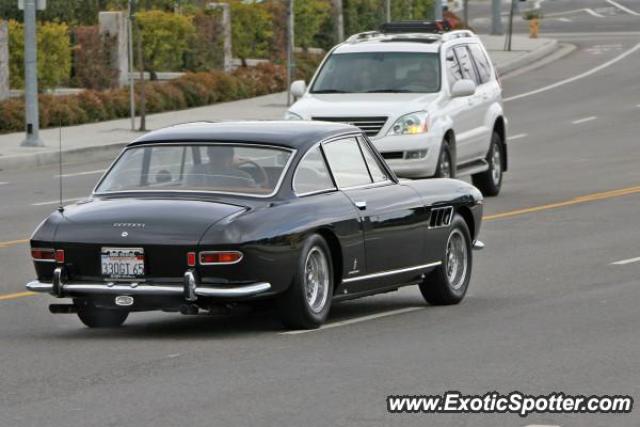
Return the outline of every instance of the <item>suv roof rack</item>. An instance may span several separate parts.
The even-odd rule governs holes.
[[[445,20],[439,21],[400,21],[383,23],[380,27],[380,32],[384,34],[403,33],[424,33],[439,34],[452,30],[449,22]]]

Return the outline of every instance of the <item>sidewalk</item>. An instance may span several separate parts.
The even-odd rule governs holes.
[[[281,119],[286,109],[286,93],[283,92],[249,99],[184,110],[147,115],[147,129],[152,130],[176,124],[197,121],[264,120]],[[142,134],[130,130],[129,118],[62,128],[62,141],[65,164],[78,163],[113,158],[123,146]],[[24,132],[0,135],[0,171],[9,169],[35,167],[58,162],[58,129],[46,129],[40,131],[40,135],[46,146],[35,148],[20,147],[20,144],[24,138]],[[554,51],[557,45],[556,40],[544,39],[530,39],[520,35],[514,35],[512,43],[512,52],[503,52],[504,36],[481,36],[500,74],[509,72],[538,60]]]

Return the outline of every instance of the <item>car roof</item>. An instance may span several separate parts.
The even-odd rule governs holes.
[[[360,129],[354,126],[341,123],[336,123],[316,121],[247,121],[245,122],[223,122],[219,123],[205,122],[190,123],[173,126],[150,132],[128,144],[128,147],[156,143],[195,142],[221,142],[253,144],[266,144],[305,151],[319,141],[349,133],[362,133]]]
[[[472,32],[468,30],[456,30],[441,34],[427,33],[385,33],[374,31],[356,34],[337,46],[332,52],[337,54],[361,52],[428,52],[433,53],[438,52],[441,46],[446,43],[459,41],[463,41],[467,43],[479,41],[478,37]]]

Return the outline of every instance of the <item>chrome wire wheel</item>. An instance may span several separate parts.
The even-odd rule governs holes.
[[[330,282],[330,274],[329,265],[325,253],[319,247],[315,246],[309,251],[305,262],[304,281],[305,298],[310,309],[315,313],[320,313],[324,308],[328,298]]]
[[[500,147],[493,145],[493,151],[491,159],[492,165],[492,169],[491,174],[493,182],[497,187],[500,183],[502,178],[502,173],[501,152]]]
[[[446,273],[451,289],[458,290],[464,285],[468,269],[469,259],[468,248],[463,233],[458,229],[454,229],[450,234],[447,245],[446,264]]]

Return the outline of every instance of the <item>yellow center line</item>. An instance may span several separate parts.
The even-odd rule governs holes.
[[[621,189],[579,196],[565,201],[541,205],[528,208],[520,209],[484,216],[482,220],[492,220],[508,218],[516,216],[563,207],[595,201],[601,200],[633,194],[640,193],[640,186],[634,186]]]
[[[23,292],[21,292],[6,294],[0,295],[0,301],[16,299],[24,297],[36,295],[36,293],[27,291]]]
[[[482,220],[492,220],[508,218],[521,215],[563,207],[584,203],[628,195],[640,193],[640,186],[634,186],[620,189],[580,196],[564,201],[510,211],[484,216]],[[37,293],[29,292],[19,292],[8,294],[0,294],[0,301],[20,298],[35,295]],[[30,242],[28,238],[19,240],[0,242],[0,248],[4,248],[13,245]]]
[[[27,243],[31,240],[29,239],[18,239],[20,240],[16,240],[0,242],[0,248],[6,248],[14,245]]]

